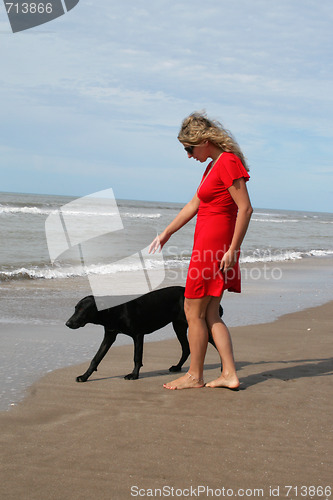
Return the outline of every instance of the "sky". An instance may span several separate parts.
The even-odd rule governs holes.
[[[4,5],[0,4],[0,145],[1,191],[46,194],[61,194],[79,197],[112,187],[117,199],[127,199],[186,203],[194,194],[206,167],[188,158],[177,138],[182,120],[192,112],[205,110],[209,116],[220,121],[234,135],[248,160],[251,177],[248,187],[253,207],[264,208],[333,212],[333,198],[333,1],[329,0],[172,0],[123,0],[119,2],[81,0],[74,9],[51,22],[19,33],[12,33]]]

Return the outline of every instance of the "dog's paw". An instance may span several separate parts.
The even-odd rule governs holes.
[[[124,379],[129,380],[136,380],[140,377],[136,374],[132,373],[129,374],[124,377]]]
[[[88,377],[84,377],[83,375],[76,377],[76,382],[86,382],[87,378]]]
[[[174,365],[170,367],[169,370],[171,372],[179,372],[181,371],[181,367],[178,365]]]

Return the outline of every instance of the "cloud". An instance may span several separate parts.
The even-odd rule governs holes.
[[[298,162],[310,171],[314,164],[332,165],[332,98],[331,31],[333,13],[330,0],[287,1],[241,0],[234,2],[207,0],[204,5],[200,0],[171,2],[167,0],[112,3],[106,0],[95,2],[81,2],[70,13],[53,22],[25,33],[2,35],[0,51],[1,74],[0,85],[2,130],[0,144],[11,149],[10,155],[4,152],[1,162],[4,167],[10,162],[15,177],[14,157],[20,166],[41,163],[49,166],[49,179],[44,168],[40,172],[45,186],[58,169],[60,176],[69,160],[75,170],[86,169],[94,161],[96,177],[105,175],[109,163],[122,174],[112,177],[125,188],[120,176],[127,173],[128,199],[142,189],[148,197],[146,185],[133,174],[133,165],[140,165],[147,172],[158,172],[164,189],[163,200],[174,199],[174,186],[165,181],[165,173],[170,169],[180,177],[189,175],[194,189],[198,174],[189,174],[188,163],[175,139],[183,116],[196,109],[205,109],[232,131],[244,149],[256,175],[265,175],[267,163],[277,168],[293,169]],[[80,189],[87,190],[83,177]],[[292,200],[292,187],[286,194]]]

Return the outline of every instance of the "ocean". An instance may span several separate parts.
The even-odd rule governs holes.
[[[143,283],[149,282],[150,289],[169,284],[184,284],[191,253],[195,221],[190,222],[171,238],[161,254],[147,254],[147,247],[155,236],[174,218],[184,204],[113,199],[113,191],[107,190],[105,195],[78,199],[64,196],[6,193],[0,193],[0,295],[1,299],[0,320],[1,364],[0,409],[5,409],[19,399],[27,385],[45,372],[91,358],[97,349],[96,327],[81,329],[79,335],[68,331],[64,325],[79,298],[92,293],[108,279],[117,295],[130,296],[136,286],[139,294],[144,293]],[[255,209],[243,245],[240,259],[244,292],[238,302],[229,297],[237,294],[229,294],[223,301],[230,326],[269,321],[284,313],[332,300],[333,214],[311,212],[264,209]],[[238,304],[248,304],[245,314],[233,313]],[[97,335],[102,339],[100,328]],[[263,307],[257,307],[259,301]]]
[[[99,256],[99,260],[92,263],[90,267],[82,269],[80,259],[75,260],[73,253],[71,262],[67,260],[51,265],[45,230],[45,221],[49,215],[76,199],[64,196],[0,193],[0,224],[1,236],[0,259],[0,285],[13,281],[52,279],[64,280],[85,275],[87,273],[104,274],[108,272],[122,272],[126,270],[119,262],[127,256],[129,248],[118,246],[116,254],[109,252]],[[315,257],[319,258],[333,255],[333,213],[323,213],[280,210],[255,209],[248,233],[242,247],[241,263],[272,262],[280,262]],[[127,223],[128,233],[132,232],[135,238],[140,237],[142,243],[149,244],[152,238],[168,224],[184,204],[123,200],[116,200],[121,219]],[[186,267],[189,262],[193,240],[194,220],[187,225],[170,239],[170,251],[165,250],[164,262],[167,267]],[[149,264],[154,265],[153,255]],[[2,316],[1,320],[12,319]],[[99,216],[101,211],[96,211],[95,215]]]

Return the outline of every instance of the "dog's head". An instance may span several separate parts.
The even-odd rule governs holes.
[[[75,310],[74,314],[70,317],[66,323],[66,326],[72,329],[76,329],[84,326],[88,323],[93,323],[97,313],[97,309],[95,301],[93,296],[87,296],[80,300],[76,306],[75,305]]]

